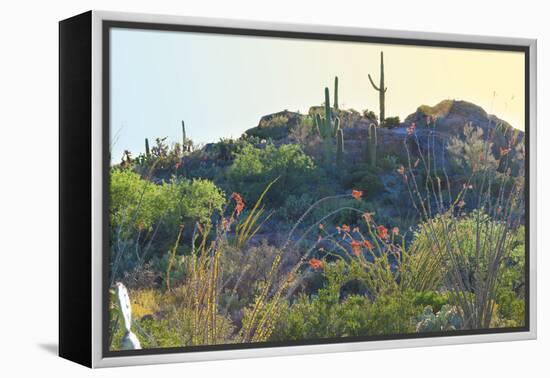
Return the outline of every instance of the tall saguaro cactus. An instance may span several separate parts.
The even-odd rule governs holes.
[[[380,54],[381,57],[380,62],[380,80],[379,87],[375,84],[370,74],[368,74],[369,81],[375,90],[379,92],[379,100],[380,112],[379,117],[380,125],[384,124],[385,116],[385,94],[388,88],[385,87],[384,74],[384,66],[383,51]]]
[[[334,85],[334,107],[335,109],[339,109],[338,100],[338,76],[335,76]]]
[[[377,166],[376,165],[377,145],[377,134],[376,125],[373,123],[371,123],[368,128],[367,151],[368,156],[370,165],[373,167]]]

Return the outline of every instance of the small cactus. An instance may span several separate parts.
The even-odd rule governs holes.
[[[150,157],[150,148],[148,138],[145,138],[145,152],[147,157]]]
[[[449,331],[458,330],[463,328],[463,321],[461,313],[458,307],[446,304],[442,306],[441,310],[435,315],[431,306],[426,306],[423,313],[417,318],[417,322],[416,331],[420,333],[423,332]]]
[[[192,148],[192,144],[188,138],[187,140],[185,125],[184,121],[183,120],[181,121],[182,125],[182,152],[186,153],[187,152],[191,152]]]

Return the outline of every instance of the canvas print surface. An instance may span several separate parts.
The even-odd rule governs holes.
[[[108,249],[106,256],[106,343],[108,351],[165,350],[253,345],[261,346],[373,340],[523,330],[526,326],[526,113],[525,52],[492,49],[258,36],[116,27],[109,30],[109,96]]]

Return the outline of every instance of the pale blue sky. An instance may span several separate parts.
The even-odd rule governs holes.
[[[128,149],[135,155],[144,150],[144,138],[167,137],[170,143],[181,140],[181,120],[185,120],[187,135],[197,143],[215,142],[221,137],[238,137],[248,128],[256,126],[261,116],[286,109],[306,113],[310,106],[324,102],[324,87],[333,88],[334,75],[339,75],[339,101],[341,107],[361,110],[368,108],[378,113],[378,95],[368,83],[368,72],[378,81],[380,50],[384,51],[387,92],[386,115],[405,117],[422,104],[434,105],[445,98],[463,99],[474,102],[523,130],[523,56],[518,53],[455,49],[322,41],[125,29],[111,30],[111,139],[113,162],[119,162],[123,150]]]

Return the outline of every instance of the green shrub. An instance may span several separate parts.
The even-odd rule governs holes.
[[[487,319],[484,327],[509,325],[520,326],[524,324],[524,277],[525,273],[524,260],[524,226],[507,231],[506,242],[503,247],[499,235],[503,235],[505,224],[494,220],[484,213],[476,210],[467,215],[451,219],[449,215],[435,217],[432,221],[420,225],[409,248],[409,255],[402,281],[405,286],[418,291],[433,291],[445,286],[450,289],[459,284],[464,287],[465,295],[453,295],[449,292],[450,304],[459,305],[466,311],[484,298],[488,298],[487,309],[484,315]],[[496,280],[490,290],[491,297],[485,292],[489,278],[494,276]],[[504,253],[503,249],[507,250],[497,265],[494,264],[494,255]]]
[[[504,326],[511,327],[520,327],[525,325],[525,233],[525,229],[522,225],[515,233],[515,237],[514,244],[511,246],[512,250],[509,257],[505,262],[499,277],[499,285],[496,298],[498,317],[505,323]]]
[[[218,142],[213,145],[213,158],[220,161],[232,161],[238,153],[242,151],[244,147],[251,144],[255,139],[251,137],[246,139],[240,138],[242,139],[221,138]]]
[[[384,123],[383,121],[383,126],[389,128],[398,127],[400,124],[400,120],[399,116],[395,116],[393,117],[389,117],[385,118]]]
[[[155,143],[150,149],[150,154],[144,153],[140,154],[134,159],[127,159],[131,157],[126,154],[126,158],[121,167],[131,168],[140,174],[144,175],[150,175],[155,178],[167,180],[173,174],[177,173],[176,166],[187,153],[186,151],[195,149],[193,143],[190,139],[187,139],[185,148],[179,143],[174,143],[170,145],[166,142],[167,137],[155,139]]]
[[[351,280],[360,279],[360,273],[348,268],[341,262],[326,265],[325,271],[326,285],[315,294],[310,296],[301,293],[294,303],[282,311],[272,335],[272,340],[292,340],[315,339],[350,336],[401,334],[411,333],[415,331],[413,320],[422,307],[414,304],[412,292],[393,291],[377,296],[372,303],[367,296],[357,295],[352,295],[342,298],[341,293],[342,286]]]
[[[248,145],[237,155],[234,162],[228,170],[229,186],[235,191],[243,195],[245,202],[251,202],[256,200],[268,184],[279,177],[277,181],[266,195],[265,201],[273,206],[282,205],[290,194],[304,192],[311,186],[315,167],[313,160],[303,152],[298,145],[284,145],[278,148],[270,144],[263,148],[256,148]]]
[[[160,187],[149,181],[141,178],[138,174],[128,170],[112,169],[110,177],[110,190],[109,207],[111,215],[111,225],[113,229],[119,226],[126,227],[148,229],[164,215],[165,211],[164,205],[157,200],[160,191]]]
[[[225,203],[224,193],[210,181],[201,179],[189,180],[181,180],[173,178],[170,182],[156,184],[142,178],[137,174],[128,170],[112,169],[110,184],[110,208],[112,267],[111,275],[115,278],[119,278],[122,273],[132,271],[142,263],[147,262],[153,257],[160,257],[155,261],[155,266],[160,266],[167,261],[161,257],[172,247],[180,225],[184,225],[189,234],[195,222],[206,224],[210,222],[213,212],[221,211]]]
[[[371,110],[365,109],[363,112],[363,117],[366,118],[373,120],[377,120],[378,118],[375,112]]]
[[[379,178],[377,168],[373,168],[368,164],[364,163],[351,167],[349,170],[350,173],[345,176],[343,180],[343,184],[345,188],[352,189],[361,190],[369,196],[373,196],[379,193],[383,190],[383,184]]]
[[[423,307],[430,306],[436,314],[440,310],[442,306],[449,303],[448,295],[440,293],[433,291],[425,291],[423,292],[419,292],[415,294],[414,299],[414,304]]]
[[[120,226],[132,229],[150,229],[162,219],[167,224],[178,224],[183,220],[197,221],[203,223],[208,222],[214,211],[221,211],[225,201],[223,193],[211,181],[199,179],[190,181],[173,179],[168,183],[156,184],[142,178],[136,173],[126,170],[112,169],[110,180],[110,202],[111,220],[113,228]]]
[[[437,216],[430,224],[426,223],[421,224],[415,235],[409,250],[417,261],[415,268],[418,274],[429,278],[431,283],[424,287],[417,287],[418,290],[437,290],[444,282],[444,275],[450,273],[445,271],[457,263],[464,281],[473,280],[476,267],[480,275],[487,270],[488,261],[483,256],[489,255],[489,251],[496,251],[498,239],[485,234],[491,233],[499,235],[503,225],[481,212],[475,211],[467,215],[455,220],[451,226],[448,216]],[[523,263],[524,257],[523,248],[524,228],[520,227],[512,232],[510,239],[510,247],[515,248],[512,259],[503,263],[499,276],[510,274],[507,285],[510,286],[521,281],[523,277]],[[436,244],[461,254],[461,260],[453,263],[448,256],[443,256],[434,249]],[[446,236],[445,230],[453,226],[453,232],[461,235],[460,239]],[[484,241],[479,257],[476,257],[476,240]],[[422,280],[417,280],[417,284],[421,284]],[[480,233],[479,238],[475,236]]]
[[[386,155],[381,159],[379,163],[379,167],[384,170],[388,170],[392,171],[396,169],[398,167],[399,161],[398,157],[394,155]]]
[[[300,194],[292,194],[287,197],[283,206],[279,209],[278,215],[284,220],[289,223],[292,223],[298,220],[303,213],[315,202],[314,198],[308,193],[304,193]]]

